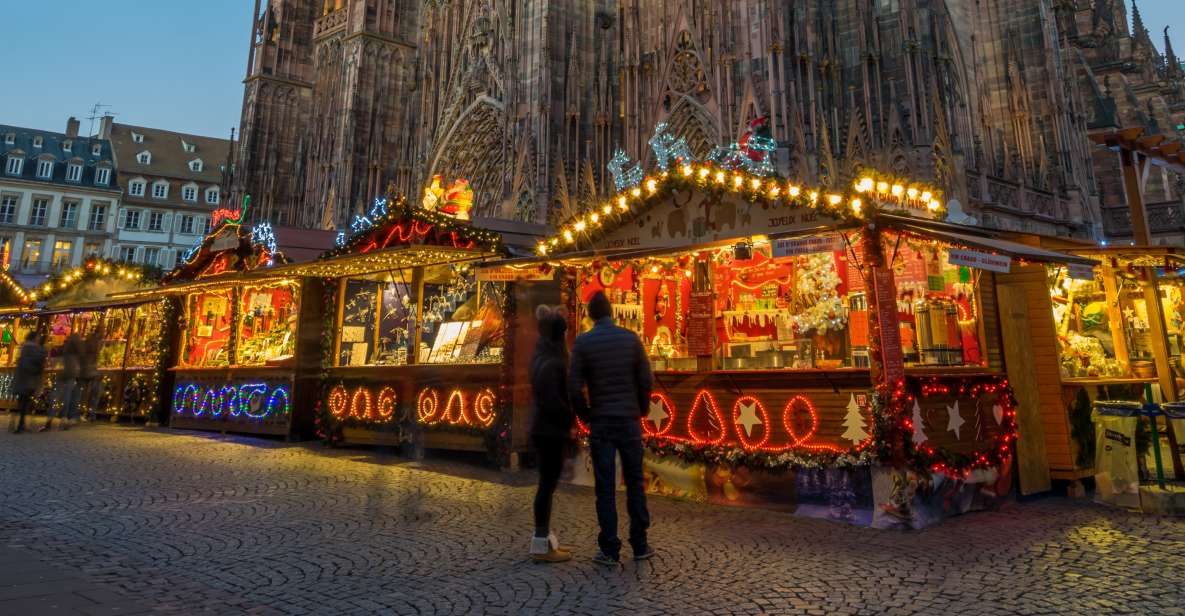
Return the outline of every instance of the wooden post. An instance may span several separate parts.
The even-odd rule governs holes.
[[[1140,283],[1145,301],[1151,335],[1151,342],[1156,371],[1163,398],[1167,401],[1176,401],[1178,397],[1175,378],[1169,358],[1167,332],[1155,269],[1146,265],[1140,268],[1142,274]],[[1152,246],[1152,240],[1142,193],[1142,181],[1149,161],[1140,159],[1138,153],[1123,146],[1120,150],[1126,196],[1129,207],[1133,237],[1139,246]],[[1170,422],[1166,422],[1168,435],[1173,451],[1172,459],[1176,478],[1185,477],[1185,468],[1176,452],[1176,437]],[[1150,418],[1154,423],[1157,418]]]
[[[1130,352],[1126,335],[1123,325],[1123,316],[1119,289],[1116,279],[1117,274],[1106,259],[1102,267],[1102,281],[1104,290],[1109,329],[1112,337],[1116,359],[1130,374]]]
[[[865,224],[862,237],[863,267],[868,291],[867,295],[869,316],[869,352],[870,374],[873,385],[881,395],[884,402],[888,403],[899,382],[904,379],[904,361],[900,336],[899,315],[896,301],[897,295],[892,265],[886,262],[883,235],[876,222]],[[904,463],[905,450],[904,431],[899,429],[891,436],[894,462],[898,466]]]

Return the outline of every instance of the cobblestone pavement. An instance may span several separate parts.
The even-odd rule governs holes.
[[[0,435],[0,547],[23,546],[54,566],[82,572],[89,581],[165,613],[336,614],[474,614],[478,613],[629,614],[959,614],[1128,613],[1185,614],[1185,521],[1128,514],[1077,501],[1049,498],[958,518],[925,532],[876,531],[763,511],[730,509],[652,498],[654,561],[606,570],[588,561],[596,536],[590,489],[567,487],[557,495],[558,533],[584,557],[563,565],[533,565],[525,559],[532,474],[505,475],[468,466],[411,463],[379,454],[202,434],[102,426],[47,434]]]

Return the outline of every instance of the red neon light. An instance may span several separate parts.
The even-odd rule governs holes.
[[[651,405],[657,400],[663,407],[668,416],[665,421],[665,426],[660,428],[645,415],[642,419],[642,427],[645,434],[649,436],[662,436],[668,433],[672,429],[676,422],[676,416],[675,407],[670,398],[661,393],[651,393]]]
[[[818,427],[818,419],[816,410],[810,400],[800,395],[794,397],[788,402],[783,411],[783,423],[789,436],[791,437],[792,441],[791,447],[795,447],[800,446],[813,437]],[[810,418],[811,422],[810,427],[805,435],[800,436],[795,429],[795,425],[793,418],[795,411],[804,407]]]
[[[717,445],[723,442],[728,434],[728,426],[715,398],[709,390],[704,389],[699,391],[693,403],[687,419],[687,431],[692,440],[697,444],[706,444]],[[719,433],[716,437],[702,435],[695,429],[695,421],[698,413],[705,404],[710,412],[709,425],[714,420],[719,427]]]
[[[764,404],[758,399],[750,395],[746,395],[737,399],[733,406],[732,413],[732,420],[738,439],[746,450],[758,450],[763,449],[769,440],[771,431],[769,414]],[[762,437],[755,442],[751,441],[749,436],[737,422],[740,416],[741,406],[746,401],[756,406],[761,422]]]

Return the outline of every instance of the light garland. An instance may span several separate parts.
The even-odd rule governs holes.
[[[939,190],[914,182],[906,182],[895,177],[866,173],[847,190],[840,192],[806,186],[799,182],[726,168],[712,161],[701,162],[685,162],[678,168],[660,172],[652,176],[639,177],[637,182],[618,186],[618,194],[592,207],[559,226],[556,234],[537,243],[535,252],[543,256],[565,251],[580,242],[593,241],[608,230],[625,223],[674,190],[693,188],[697,190],[735,193],[764,206],[791,209],[806,208],[857,222],[863,222],[871,218],[883,203],[908,210],[925,211],[940,218],[944,212]]]
[[[288,386],[283,384],[271,385],[264,382],[250,382],[237,385],[233,384],[206,386],[196,383],[185,383],[175,386],[173,398],[173,415],[217,419],[222,417],[266,420],[287,417],[291,414],[291,394]]]
[[[492,426],[497,416],[496,408],[497,397],[491,389],[485,388],[468,398],[465,389],[455,388],[450,391],[443,409],[440,405],[440,394],[434,386],[421,389],[417,397],[417,420],[421,425],[430,426],[443,425],[484,429]],[[467,399],[472,401],[471,406],[466,403]]]
[[[331,416],[340,421],[351,419],[371,423],[390,423],[395,417],[397,406],[397,396],[394,388],[387,386],[381,387],[377,392],[365,385],[358,385],[349,391],[344,384],[338,384],[331,389],[328,395],[327,403]]]
[[[135,264],[119,263],[103,259],[93,258],[86,260],[81,267],[63,270],[52,276],[40,285],[28,291],[25,296],[26,302],[47,301],[79,285],[95,280],[156,281],[160,276],[159,268],[142,266]]]

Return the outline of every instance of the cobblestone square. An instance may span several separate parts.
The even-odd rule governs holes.
[[[566,487],[557,495],[557,531],[564,542],[576,548],[579,559],[563,565],[535,565],[526,560],[533,473],[507,474],[454,463],[416,463],[365,450],[326,450],[320,446],[164,430],[87,426],[66,432],[0,436],[0,550],[18,550],[38,560],[28,571],[68,571],[64,580],[31,587],[11,563],[0,563],[0,614],[65,613],[292,614],[752,614],[1185,614],[1181,575],[1185,567],[1185,521],[1129,514],[1078,501],[1052,497],[958,518],[924,532],[885,532],[755,510],[730,509],[659,498],[652,499],[654,561],[610,571],[590,562],[596,535],[591,489]],[[48,600],[69,596],[55,611],[29,608],[28,594]]]

